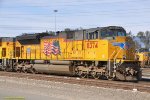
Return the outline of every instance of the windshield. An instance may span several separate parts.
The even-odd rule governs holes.
[[[109,37],[122,36],[126,36],[126,32],[122,30],[102,30],[101,32],[101,36],[104,37]]]
[[[116,35],[112,32],[110,30],[109,32],[105,31],[102,31],[101,34],[102,37],[112,37]]]
[[[123,32],[117,32],[117,36],[125,36],[127,35]]]

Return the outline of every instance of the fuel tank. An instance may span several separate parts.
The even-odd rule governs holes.
[[[49,62],[51,63],[47,64],[44,64],[44,61],[38,61],[40,60],[34,62],[36,63],[33,65],[34,70],[35,68],[37,72],[42,73],[53,74],[68,75],[72,75],[73,73],[73,69],[70,65],[69,67],[70,61],[55,61],[53,60]]]

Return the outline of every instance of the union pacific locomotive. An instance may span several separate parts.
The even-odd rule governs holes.
[[[59,32],[55,35],[51,35],[47,33],[24,34],[15,38],[3,37],[0,38],[0,48],[1,68],[2,70],[22,72],[41,73],[62,74],[83,77],[81,78],[89,77],[97,79],[100,78],[108,79],[127,80],[140,80],[141,74],[140,65],[135,52],[135,44],[132,39],[126,35],[126,31],[122,27],[116,26],[110,26],[106,27],[101,27],[79,30],[68,30]]]
[[[137,55],[139,58],[140,63],[142,68],[147,68],[145,67],[149,68],[150,66],[150,53],[148,49],[144,48],[140,48],[137,53]]]

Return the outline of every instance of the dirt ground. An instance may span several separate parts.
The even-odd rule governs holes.
[[[130,90],[112,89],[103,88],[99,87],[85,86],[80,85],[63,83],[57,82],[49,82],[45,81],[28,79],[24,79],[12,78],[4,76],[0,76],[0,100],[11,100],[11,98],[20,98],[15,100],[150,100],[150,94],[148,93],[144,93],[136,91]]]

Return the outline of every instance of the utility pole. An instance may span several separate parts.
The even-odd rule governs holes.
[[[56,22],[56,14],[58,11],[59,10],[54,10],[55,18],[55,34],[56,36],[56,31],[57,27]]]

